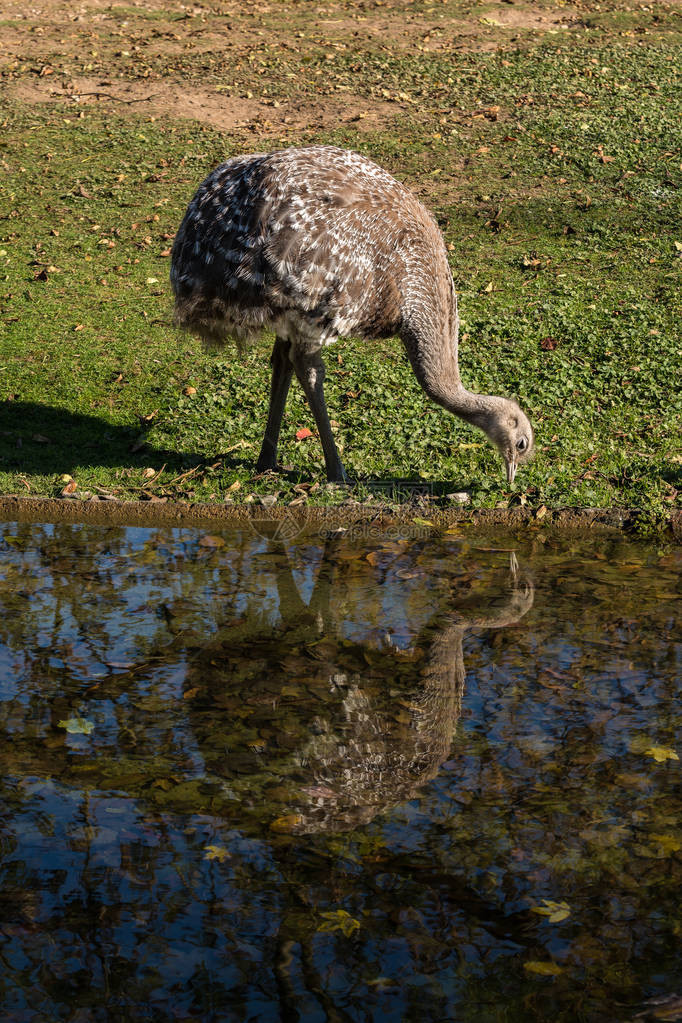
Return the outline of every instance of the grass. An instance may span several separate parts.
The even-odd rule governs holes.
[[[662,7],[660,20],[613,5],[581,30],[484,53],[429,54],[393,47],[356,56],[341,48],[328,58],[316,41],[301,56],[270,57],[267,76],[245,67],[233,75],[216,58],[215,83],[239,90],[267,79],[270,93],[332,94],[344,83],[357,100],[402,95],[391,121],[370,132],[351,125],[287,131],[290,143],[320,141],[358,148],[413,186],[438,217],[448,244],[462,312],[461,368],[464,381],[472,390],[516,395],[536,426],[538,453],[509,490],[498,458],[482,436],[429,403],[417,386],[398,342],[341,342],[329,351],[327,396],[348,471],[360,481],[410,478],[434,483],[437,495],[468,488],[474,506],[627,506],[637,508],[648,525],[663,521],[682,491],[680,285],[682,263],[679,20]],[[243,501],[276,491],[280,502],[302,498],[301,480],[309,502],[337,501],[341,495],[326,487],[318,440],[295,441],[296,429],[315,426],[298,389],[293,388],[284,424],[281,461],[293,470],[279,479],[254,477],[267,400],[269,343],[266,339],[241,360],[231,351],[217,359],[172,329],[167,251],[193,189],[210,168],[232,153],[264,148],[256,126],[224,134],[203,125],[85,109],[12,103],[5,107],[0,163],[4,215],[0,216],[0,309],[5,328],[0,345],[0,492],[57,495],[73,475],[79,491]],[[187,76],[200,59],[183,57]],[[292,85],[291,68],[306,70]],[[283,144],[270,134],[266,147]]]

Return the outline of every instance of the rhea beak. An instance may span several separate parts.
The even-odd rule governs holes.
[[[510,485],[513,483],[516,474],[517,466],[516,462],[513,458],[506,461],[507,480]]]

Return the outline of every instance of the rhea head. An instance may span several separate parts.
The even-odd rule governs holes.
[[[534,442],[533,429],[526,415],[513,400],[505,398],[498,398],[482,426],[491,441],[497,448],[505,461],[508,484],[513,483],[518,466],[527,461],[532,454]]]

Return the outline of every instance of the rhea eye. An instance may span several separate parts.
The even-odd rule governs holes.
[[[521,452],[525,451],[527,447],[527,441],[525,437],[522,437],[517,441],[516,446],[517,450]]]

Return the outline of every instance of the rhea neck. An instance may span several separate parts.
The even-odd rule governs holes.
[[[439,289],[442,294],[431,296],[431,302],[412,309],[405,318],[401,336],[414,372],[421,386],[431,399],[458,417],[488,433],[491,426],[502,414],[506,399],[491,395],[478,394],[468,390],[462,384],[458,363],[458,346],[459,324],[456,295],[450,277],[448,289]]]

